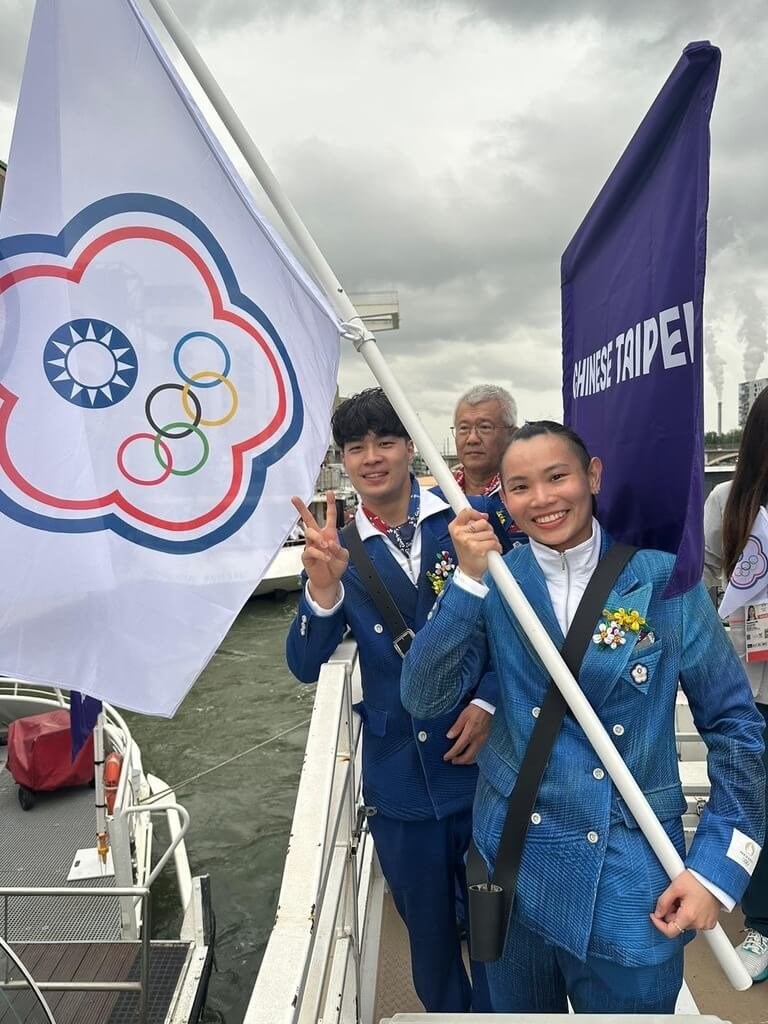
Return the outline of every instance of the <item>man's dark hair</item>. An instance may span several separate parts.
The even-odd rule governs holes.
[[[591,461],[591,457],[581,437],[569,427],[555,421],[540,420],[538,421],[529,421],[515,431],[509,441],[508,447],[520,440],[527,440],[534,437],[549,434],[562,437],[569,441],[581,461],[583,468],[587,470]]]
[[[334,412],[331,423],[334,442],[342,450],[345,444],[360,440],[370,433],[380,437],[390,435],[411,440],[409,435],[382,388],[369,388],[343,401]]]

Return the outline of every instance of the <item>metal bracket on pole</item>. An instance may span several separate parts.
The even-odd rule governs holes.
[[[363,323],[362,318],[358,317],[359,325],[354,322],[345,322],[340,325],[340,335],[347,340],[351,341],[357,351],[361,352],[363,345],[368,341],[373,341],[375,344],[375,337]]]

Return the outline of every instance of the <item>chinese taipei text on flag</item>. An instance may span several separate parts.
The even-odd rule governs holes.
[[[634,544],[678,553],[668,592],[683,592],[700,579],[703,561],[703,365],[702,306],[705,269],[709,166],[709,123],[720,64],[720,50],[701,41],[687,47],[562,257],[563,389],[565,420],[583,437],[590,451],[605,462],[599,506],[601,521],[615,537]]]
[[[311,493],[326,444],[338,362],[338,322],[328,303],[263,219],[133,0],[45,0],[36,6],[0,218],[0,576],[0,673],[70,687],[134,710],[171,715],[216,648],[296,519],[289,495]]]

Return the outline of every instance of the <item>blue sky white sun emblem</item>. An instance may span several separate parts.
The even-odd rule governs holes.
[[[119,329],[104,321],[96,319],[77,319],[66,323],[53,332],[44,349],[43,364],[47,378],[56,392],[67,401],[82,408],[105,408],[117,404],[129,394],[135,384],[138,373],[138,358],[133,345]]]

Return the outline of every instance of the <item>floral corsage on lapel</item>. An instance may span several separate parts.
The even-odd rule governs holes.
[[[637,634],[641,640],[647,637],[653,638],[653,633],[644,617],[640,615],[638,611],[621,608],[615,610],[603,609],[602,614],[603,618],[598,624],[597,631],[592,638],[594,644],[598,645],[601,651],[609,649],[614,651],[627,642],[627,634]]]
[[[435,595],[439,595],[455,570],[456,565],[450,552],[443,550],[436,555],[436,559],[434,565],[434,569],[426,573]]]

